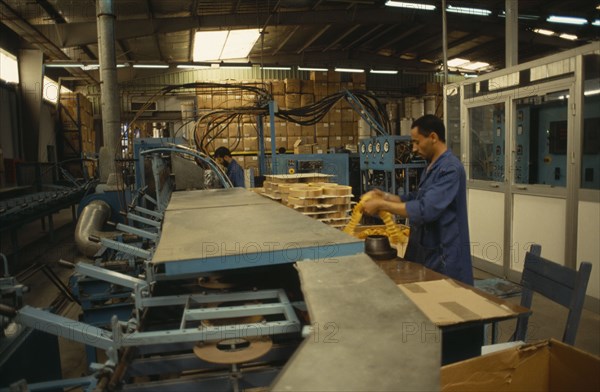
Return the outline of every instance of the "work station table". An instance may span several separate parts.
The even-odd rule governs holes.
[[[492,325],[492,343],[496,343],[496,326],[498,322],[530,315],[531,310],[485,292],[470,285],[453,280],[418,263],[395,258],[386,260],[373,260],[375,264],[415,302],[419,307],[442,331],[442,364],[448,364],[480,355],[481,346],[486,344],[485,327],[488,323]],[[443,295],[442,301],[432,306],[428,302],[423,308],[418,299],[421,290],[431,289]],[[448,310],[457,317],[444,318],[441,313]],[[480,313],[472,307],[479,307]],[[435,297],[431,295],[428,300]],[[439,294],[436,298],[442,298]],[[456,295],[462,293],[467,295]]]

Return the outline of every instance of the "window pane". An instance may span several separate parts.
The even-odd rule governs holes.
[[[596,54],[584,55],[584,72],[585,76],[584,87],[584,103],[583,108],[584,124],[582,136],[581,186],[580,188],[600,190],[600,78],[598,74],[598,69],[600,69],[600,55]]]
[[[19,83],[18,63],[16,57],[8,52],[0,48],[0,79],[1,79],[8,83]]]
[[[505,107],[504,103],[500,103],[469,109],[470,139],[470,178],[479,180],[500,181],[504,181],[504,151],[505,129],[504,125],[505,113]]]
[[[566,165],[568,130],[567,116],[568,112],[568,91],[561,91],[539,96],[535,96],[517,100],[515,151],[514,163],[515,169],[514,180],[516,184],[541,184],[566,187]]]

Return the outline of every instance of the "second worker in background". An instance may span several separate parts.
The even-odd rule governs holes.
[[[448,149],[445,142],[445,128],[443,122],[434,115],[426,115],[414,121],[411,127],[411,137],[413,152],[426,160],[428,165],[421,178],[418,191],[407,194],[401,197],[377,190],[367,193],[373,197],[364,203],[364,211],[371,216],[382,210],[410,219],[410,236],[405,259],[423,264],[427,267],[455,279],[472,285],[473,281],[466,199],[466,174],[461,162]]]
[[[226,173],[232,183],[234,187],[245,187],[244,175],[244,171],[242,168],[232,156],[230,150],[225,147],[220,147],[215,150],[214,155],[215,160],[226,168]]]

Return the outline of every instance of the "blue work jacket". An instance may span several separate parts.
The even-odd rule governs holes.
[[[242,168],[235,159],[232,159],[230,163],[228,164],[227,169],[227,175],[231,181],[234,187],[245,187],[244,172]]]
[[[466,195],[466,176],[462,163],[448,150],[423,172],[418,191],[402,196],[401,199],[406,202],[406,207],[411,229],[409,243],[404,257],[408,260],[418,262],[431,269],[468,284],[473,284],[473,280],[467,212]]]

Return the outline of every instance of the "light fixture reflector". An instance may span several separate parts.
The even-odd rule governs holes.
[[[297,69],[299,71],[311,71],[324,72],[328,71],[328,68],[310,67],[302,67],[298,66]]]
[[[371,68],[370,73],[377,74],[394,74],[392,75],[398,74],[398,70],[380,70],[372,69]]]
[[[492,13],[490,10],[477,8],[457,7],[455,7],[450,5],[446,8],[447,12],[458,13],[470,15],[484,16],[488,16]]]
[[[579,25],[583,25],[588,23],[586,19],[577,17],[559,16],[552,15],[547,18],[547,22],[557,23],[570,24]]]
[[[342,68],[336,67],[335,70],[336,72],[340,72],[357,73],[363,73],[364,71],[363,69],[347,68]]]
[[[431,11],[436,9],[435,5],[424,4],[408,2],[404,2],[389,0],[384,4],[387,6],[397,7],[404,8],[413,9],[426,10]]]

